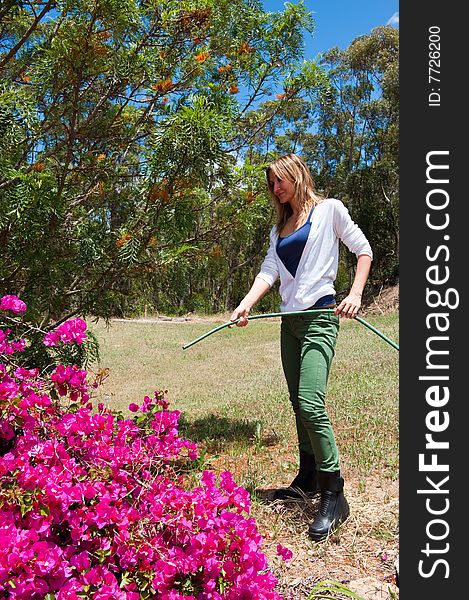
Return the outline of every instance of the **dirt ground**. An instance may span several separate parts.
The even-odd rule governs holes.
[[[363,484],[352,479],[346,481],[346,494],[350,507],[350,517],[330,539],[318,544],[309,541],[305,532],[308,524],[316,515],[319,499],[293,508],[284,507],[276,510],[292,510],[292,530],[279,542],[293,550],[293,558],[290,563],[284,563],[278,567],[279,591],[286,600],[305,600],[316,582],[323,580],[338,581],[365,600],[382,600],[398,598],[395,564],[398,554],[398,482],[379,478],[375,477],[367,478],[365,484],[366,491],[361,493],[360,488]],[[272,554],[276,548],[269,548],[268,556]]]
[[[399,310],[399,284],[387,287],[382,289],[375,293],[369,301],[365,303],[362,312],[364,315],[369,314],[384,314],[391,311],[395,311]]]
[[[257,489],[252,491],[253,502],[256,502],[255,513],[260,532],[264,540],[262,548],[278,580],[277,590],[285,600],[308,600],[315,583],[326,580],[338,581],[362,600],[395,600],[400,596],[396,578],[396,562],[398,558],[399,481],[376,473],[357,479],[344,473],[346,482],[344,491],[350,506],[350,517],[332,536],[320,543],[314,543],[307,535],[308,524],[314,519],[318,509],[319,497],[290,502],[270,501],[272,489]],[[211,465],[216,470],[229,469],[236,476],[236,472],[244,470],[243,460],[249,461],[249,456],[244,459],[221,457]],[[277,554],[278,543],[291,550],[294,557],[285,563]],[[325,597],[344,599],[348,597],[337,592],[329,592]],[[279,487],[289,482],[278,481]]]

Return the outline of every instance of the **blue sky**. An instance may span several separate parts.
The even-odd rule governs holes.
[[[304,0],[305,5],[309,12],[313,12],[316,24],[316,30],[313,36],[307,34],[305,38],[306,48],[306,58],[310,59],[315,58],[318,53],[326,51],[333,47],[337,46],[342,49],[346,48],[357,36],[368,34],[375,26],[390,24],[399,27],[399,0]],[[263,0],[264,10],[273,11],[283,10],[284,2],[280,0]],[[297,2],[292,0],[292,4]]]

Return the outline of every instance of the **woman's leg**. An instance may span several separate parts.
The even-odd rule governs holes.
[[[275,490],[274,499],[286,500],[291,499],[302,499],[305,494],[313,495],[319,492],[319,486],[317,480],[316,463],[308,433],[304,427],[299,414],[298,394],[301,362],[301,341],[292,333],[292,316],[282,317],[281,336],[281,349],[282,363],[291,401],[295,416],[299,450],[299,471],[289,487]]]
[[[301,317],[292,316],[282,317],[281,330],[281,357],[283,369],[295,418],[299,450],[312,455],[314,453],[309,434],[304,425],[300,413],[299,392],[301,365],[302,339],[297,335],[298,327],[298,323]]]
[[[307,433],[310,444],[316,459],[318,471],[334,472],[339,470],[339,456],[335,438],[325,403],[327,383],[334,354],[339,325],[339,317],[330,314],[318,315],[301,317],[301,322],[297,324],[297,336],[302,338],[299,372],[298,395],[298,414],[303,430]]]
[[[303,316],[303,340],[301,348],[300,380],[298,394],[299,414],[304,427],[308,434],[318,464],[318,481],[321,493],[319,510],[315,520],[309,525],[308,534],[316,541],[320,541],[327,537],[339,524],[349,517],[349,505],[343,493],[344,481],[340,474],[339,456],[332,427],[326,409],[325,401],[328,378],[334,354],[339,325],[339,318],[329,314],[313,317]]]

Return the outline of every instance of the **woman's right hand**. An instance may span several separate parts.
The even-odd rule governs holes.
[[[265,281],[262,278],[256,277],[252,286],[248,293],[242,300],[238,306],[233,312],[230,319],[232,322],[237,321],[236,326],[241,327],[245,326],[249,323],[247,317],[249,316],[251,308],[269,291],[270,285]],[[233,327],[235,323],[233,325],[229,325],[229,327]]]
[[[235,323],[237,327],[241,327],[246,326],[249,322],[247,318],[250,313],[250,307],[249,307],[241,302],[237,308],[233,312],[230,318],[231,321],[238,321],[229,326],[229,328],[233,327]]]

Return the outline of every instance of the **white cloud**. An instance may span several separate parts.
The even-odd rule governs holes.
[[[386,24],[395,27],[399,27],[399,12],[395,12],[389,19]]]

